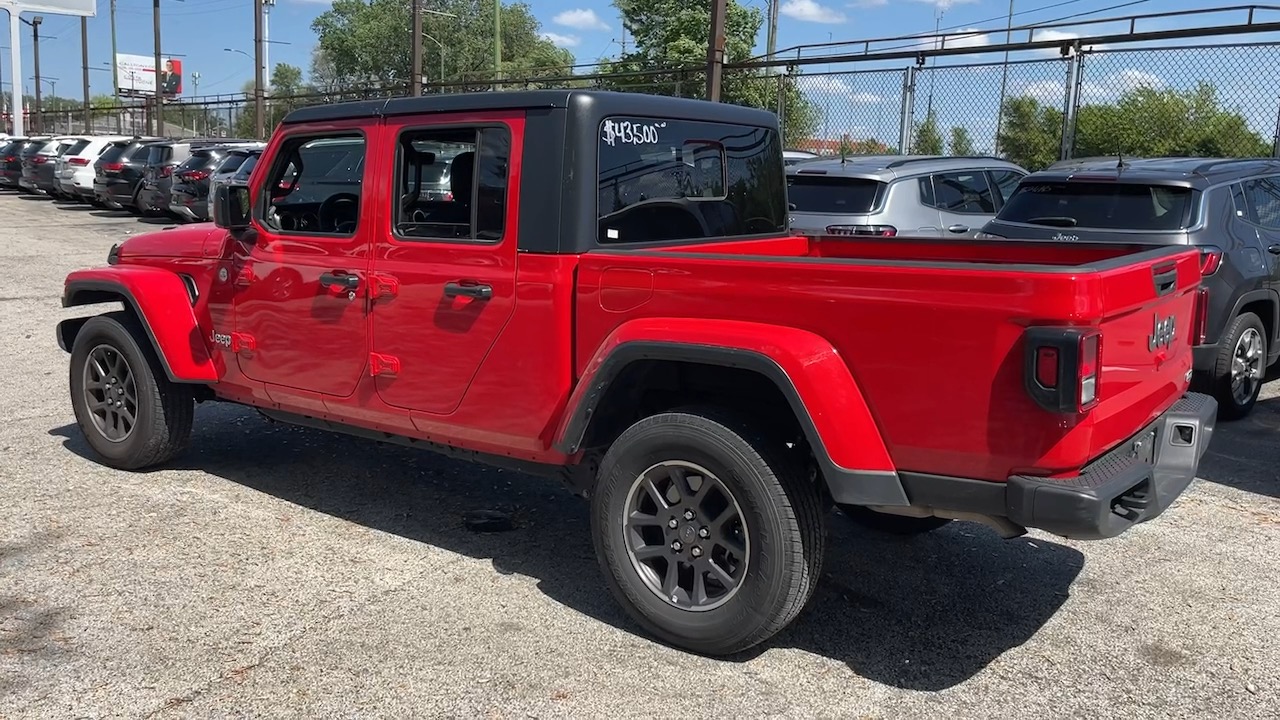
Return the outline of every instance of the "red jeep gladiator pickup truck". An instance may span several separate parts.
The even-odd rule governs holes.
[[[127,470],[165,463],[188,443],[196,403],[215,400],[252,406],[268,417],[560,476],[591,503],[595,549],[611,592],[644,629],[665,642],[708,655],[741,651],[783,629],[808,602],[821,572],[827,511],[834,505],[854,521],[892,532],[923,532],[955,519],[984,521],[1009,538],[1033,528],[1076,539],[1110,538],[1163,512],[1190,485],[1213,431],[1215,402],[1188,390],[1194,337],[1203,330],[1197,250],[1167,246],[1138,252],[1106,245],[867,237],[811,238],[791,235],[779,127],[774,114],[725,104],[634,94],[565,90],[397,98],[296,109],[279,125],[247,185],[220,187],[213,199],[216,224],[155,231],[113,247],[104,266],[70,273],[63,306],[120,302],[119,311],[61,322],[56,335],[70,357],[70,395],[80,429],[105,464]]]

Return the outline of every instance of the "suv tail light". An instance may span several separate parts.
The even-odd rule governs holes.
[[[120,172],[124,166],[122,162],[108,162],[106,163],[102,163],[101,167],[104,172]]]
[[[1098,331],[1069,328],[1031,327],[1023,333],[1026,345],[1025,386],[1033,400],[1043,408],[1054,412],[1080,414],[1087,412],[1097,404],[1101,364],[1102,337]]]
[[[1194,302],[1191,335],[1192,345],[1201,345],[1206,341],[1209,298],[1209,288],[1199,287],[1196,293]]]
[[[202,170],[190,170],[179,173],[179,178],[185,181],[190,182],[200,181],[209,178],[209,172]]]
[[[13,155],[6,155],[3,159],[5,163],[12,163],[17,161],[17,156]]]
[[[896,228],[892,226],[882,225],[832,225],[825,228],[826,234],[834,236],[868,236],[891,237],[897,234]]]
[[[40,165],[45,164],[49,159],[45,156],[41,155],[37,155],[32,158],[32,163],[36,165]]]
[[[72,157],[67,161],[70,165],[77,166],[87,166],[89,162],[88,158],[80,157]]]
[[[171,177],[173,171],[173,167],[169,166],[163,166],[159,168],[158,177],[164,178]]]
[[[1223,254],[1223,249],[1211,245],[1199,246],[1200,252],[1200,267],[1202,276],[1209,276],[1214,274],[1220,266]]]

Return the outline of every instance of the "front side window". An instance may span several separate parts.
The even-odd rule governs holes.
[[[366,152],[366,141],[360,134],[347,136],[299,137],[286,140],[267,176],[264,191],[266,198],[259,220],[265,228],[278,232],[342,236],[354,234],[360,218],[360,204]]]
[[[396,176],[397,188],[393,220],[395,233],[402,238],[494,242],[502,239],[505,223],[511,143],[511,135],[506,127],[452,127],[403,131],[398,139]]]
[[[597,203],[599,243],[615,244],[741,236],[785,232],[787,225],[787,191],[781,147],[777,132],[765,128],[693,121],[643,118],[608,118],[601,124],[598,145]]]

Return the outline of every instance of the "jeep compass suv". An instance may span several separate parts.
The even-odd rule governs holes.
[[[1026,177],[983,233],[988,236],[1070,242],[1111,242],[1129,245],[1189,245],[1201,248],[1201,312],[1207,312],[1204,336],[1193,339],[1197,383],[1217,397],[1221,418],[1234,419],[1247,415],[1256,403],[1266,370],[1280,355],[1277,339],[1280,308],[1280,159],[1136,158],[1110,157],[1064,161]],[[1153,337],[1159,335],[1159,318],[1153,321]],[[1176,327],[1187,327],[1179,318]]]

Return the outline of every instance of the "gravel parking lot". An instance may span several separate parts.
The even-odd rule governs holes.
[[[54,322],[84,309],[60,309],[61,282],[70,269],[102,263],[111,242],[164,226],[127,215],[4,192],[0,197],[0,256],[7,280],[0,292],[0,419],[0,718],[349,715],[460,717],[1036,717],[1280,717],[1280,382],[1271,382],[1251,419],[1219,427],[1199,481],[1165,516],[1114,541],[1076,544],[1036,533],[1006,542],[981,525],[957,523],[928,536],[902,540],[855,530],[833,515],[825,578],[810,608],[788,631],[745,657],[717,661],[674,651],[642,637],[609,597],[591,551],[586,505],[552,483],[341,436],[271,424],[249,409],[213,404],[199,407],[192,451],[168,468],[139,475],[113,471],[93,462],[75,427],[67,397],[67,357],[54,342]],[[465,512],[514,508],[517,528],[484,535],[463,528]]]

